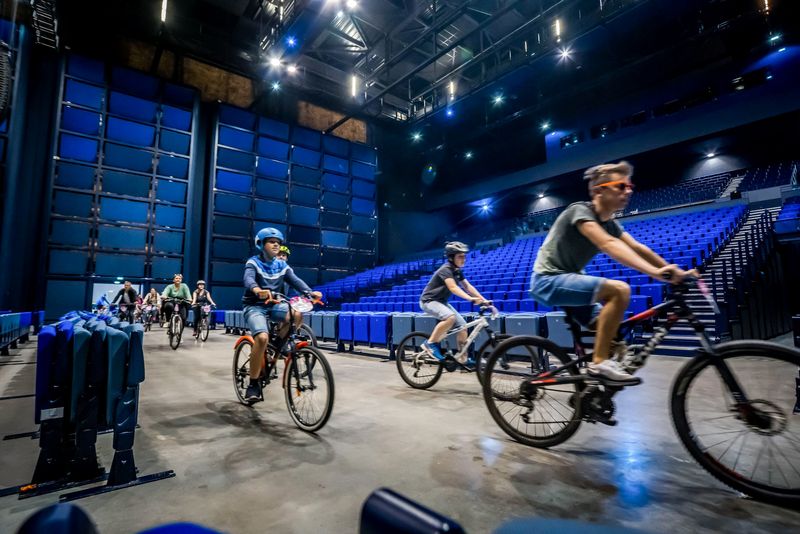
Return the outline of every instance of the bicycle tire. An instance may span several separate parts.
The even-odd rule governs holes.
[[[297,331],[302,333],[309,338],[312,346],[318,347],[318,341],[312,329],[306,323],[302,323]]]
[[[735,471],[736,465],[731,468],[726,466],[706,452],[714,446],[709,446],[704,450],[698,434],[694,431],[687,415],[687,396],[691,391],[692,383],[697,380],[703,370],[714,365],[715,358],[722,358],[726,363],[736,357],[765,358],[781,361],[800,368],[800,352],[778,344],[759,341],[732,341],[714,347],[715,355],[703,353],[693,359],[682,368],[674,382],[671,394],[671,412],[676,432],[689,453],[704,469],[722,483],[755,499],[774,504],[797,507],[800,503],[800,482],[796,488],[783,489],[750,480]],[[795,370],[794,376],[786,377],[789,387],[796,392],[794,379],[798,375]],[[788,422],[792,420],[792,408],[789,408]],[[746,394],[748,385],[741,384]],[[759,465],[757,459],[753,474]],[[770,392],[779,393],[774,387]],[[799,426],[795,422],[795,430]],[[790,440],[796,445],[796,440]],[[770,455],[772,451],[770,443]]]
[[[475,354],[475,370],[478,380],[481,385],[483,384],[483,374],[489,357],[499,344],[512,336],[508,334],[495,334],[495,337],[490,336],[478,349]]]
[[[509,412],[503,413],[497,405],[496,400],[506,403],[511,402],[521,407],[523,400],[519,399],[520,395],[516,395],[517,403],[504,394],[498,395],[493,390],[493,379],[496,373],[495,369],[498,362],[502,357],[511,362],[514,357],[508,353],[517,347],[526,346],[529,353],[536,354],[536,365],[541,368],[540,354],[550,354],[556,358],[560,364],[564,365],[572,361],[567,353],[550,340],[536,336],[514,336],[499,344],[487,361],[483,385],[483,397],[491,416],[504,432],[515,440],[526,445],[539,448],[548,448],[559,444],[570,438],[579,428],[581,420],[580,402],[577,402],[577,395],[581,389],[581,385],[576,383],[570,385],[575,387],[575,392],[571,394],[575,400],[572,410],[573,414],[561,430],[548,436],[538,436],[525,433],[505,419]],[[578,375],[579,371],[573,366],[564,371],[572,375]],[[538,400],[524,399],[532,404]],[[549,427],[552,423],[542,423]],[[547,390],[545,386],[540,390]],[[523,377],[517,379],[523,381]],[[515,384],[512,379],[511,385]]]
[[[183,329],[183,325],[181,317],[177,314],[173,314],[173,316],[170,321],[170,328],[169,343],[172,350],[176,350],[180,346]]]
[[[443,369],[442,362],[438,361],[434,362],[427,360],[425,362],[426,367],[435,368],[427,380],[416,381],[407,375],[413,369],[417,369],[413,373],[418,373],[422,366],[416,366],[410,361],[411,355],[405,354],[406,346],[413,347],[417,346],[429,338],[429,334],[417,331],[409,334],[402,339],[395,349],[395,358],[398,371],[405,383],[416,389],[427,389],[436,384],[442,375]],[[409,342],[415,337],[419,338],[415,342]],[[404,368],[407,363],[408,369]]]
[[[250,367],[249,363],[252,352],[252,348],[253,344],[248,340],[244,340],[236,346],[233,357],[232,374],[234,387],[237,397],[242,404],[251,406],[245,399],[246,390],[249,384],[250,374]],[[244,349],[249,351],[245,361],[239,362],[243,355]]]
[[[285,401],[290,415],[295,424],[302,430],[312,433],[321,429],[328,421],[333,409],[335,394],[334,380],[331,366],[322,352],[313,346],[306,346],[293,353],[288,367],[285,371],[287,375],[284,390]],[[320,368],[326,376],[325,404],[320,411],[320,415],[312,421],[301,414],[298,405],[297,399],[303,397],[310,398],[320,386]],[[300,361],[307,371],[300,371]],[[314,359],[310,364],[305,359]],[[311,411],[316,416],[316,409]],[[301,383],[304,379],[308,383]],[[311,390],[312,394],[306,394]]]
[[[208,317],[203,317],[201,321],[200,328],[200,338],[203,343],[208,339],[210,327],[210,322]]]

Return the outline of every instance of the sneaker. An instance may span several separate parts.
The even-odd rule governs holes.
[[[262,400],[261,393],[261,386],[257,383],[250,383],[247,388],[245,395],[245,401],[251,404]]]
[[[619,382],[628,385],[635,385],[641,383],[641,379],[633,376],[626,371],[620,366],[619,362],[608,359],[599,364],[589,363],[587,367],[587,373],[591,376],[608,379],[615,382]]]
[[[444,356],[441,351],[440,343],[432,343],[426,340],[426,341],[422,343],[422,348],[427,351],[431,353],[436,359],[440,360],[444,360]]]

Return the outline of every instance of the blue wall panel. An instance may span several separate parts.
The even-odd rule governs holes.
[[[48,306],[55,306],[60,298],[51,292],[69,288],[75,300],[70,309],[88,306],[92,288],[85,278],[94,274],[96,282],[109,282],[120,276],[147,284],[149,280],[169,279],[182,269],[189,184],[189,170],[192,153],[192,125],[196,91],[126,68],[109,68],[101,62],[68,53],[66,57],[58,127],[57,161],[52,164],[53,197],[48,245]],[[64,276],[82,279],[65,281]],[[48,317],[54,315],[48,307]]]

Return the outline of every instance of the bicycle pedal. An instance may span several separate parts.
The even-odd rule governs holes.
[[[454,372],[459,366],[458,362],[451,356],[446,356],[444,360],[442,360],[442,364],[445,370],[449,372]]]

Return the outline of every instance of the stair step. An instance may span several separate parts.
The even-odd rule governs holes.
[[[694,357],[697,348],[695,347],[676,345],[670,345],[662,344],[656,348],[653,354],[655,355],[668,356],[673,356]]]

